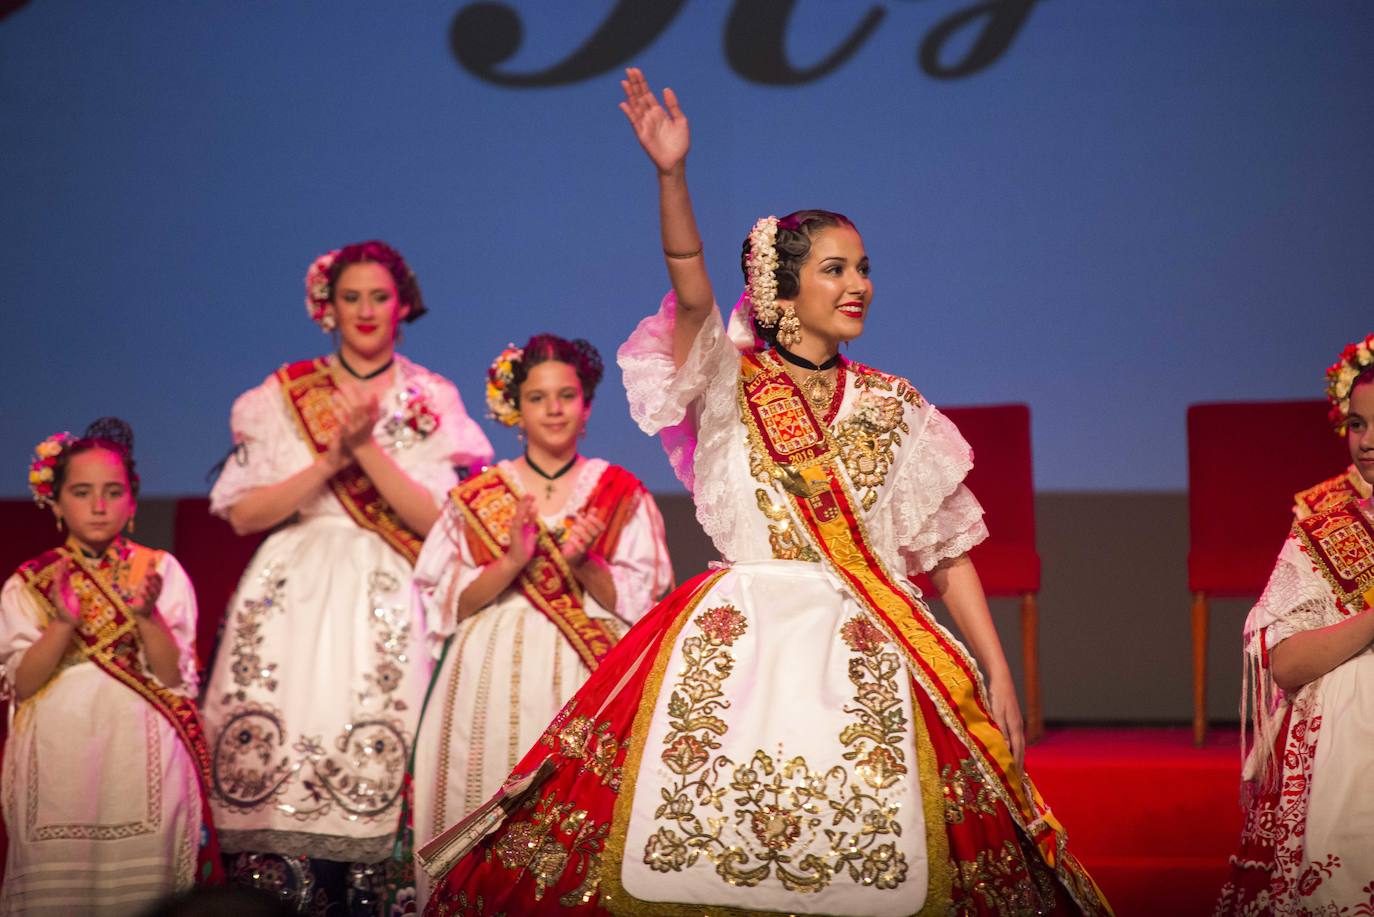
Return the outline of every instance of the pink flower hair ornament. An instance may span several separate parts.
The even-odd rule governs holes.
[[[33,460],[30,465],[28,478],[30,491],[36,504],[42,507],[51,507],[56,501],[54,486],[56,464],[68,446],[78,439],[69,432],[60,432],[47,437],[35,447]]]
[[[329,308],[332,302],[332,290],[330,280],[331,269],[341,250],[335,249],[318,256],[310,265],[305,276],[305,286],[306,292],[305,303],[308,315],[326,332],[333,331],[336,326],[336,320]]]

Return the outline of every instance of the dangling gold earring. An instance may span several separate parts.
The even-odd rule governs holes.
[[[794,307],[789,305],[783,307],[782,315],[779,320],[777,330],[777,340],[783,347],[794,347],[801,342],[801,324]]]
[[[131,516],[127,524],[127,531],[131,536],[135,531],[135,519]]]
[[[64,533],[64,519],[59,515],[55,515],[55,523],[56,529],[58,533]]]

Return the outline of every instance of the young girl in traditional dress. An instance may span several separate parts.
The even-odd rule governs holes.
[[[123,421],[108,417],[94,422],[80,438],[60,433],[39,444],[29,478],[36,502],[50,507],[67,542],[21,565],[0,591],[0,668],[15,705],[3,770],[3,810],[9,841],[0,914],[129,914],[169,893],[218,876],[217,852],[205,813],[204,777],[209,757],[192,698],[196,695],[196,602],[191,584],[174,556],[135,543],[123,534],[132,527],[139,485],[132,455],[132,432]]]
[[[399,812],[405,769],[430,671],[423,622],[411,608],[412,566],[460,467],[485,465],[491,448],[449,381],[395,353],[400,321],[412,322],[426,312],[415,277],[399,252],[375,240],[329,252],[312,263],[306,277],[307,310],[322,329],[337,331],[336,353],[284,366],[237,400],[230,419],[236,447],[211,493],[211,508],[243,533],[276,528],[257,551],[230,603],[203,705],[211,733],[214,805],[232,881],[274,890],[303,910],[331,908],[330,914],[374,913],[380,908]]]
[[[555,771],[496,832],[453,868],[430,902],[427,914],[515,913],[909,915],[915,913],[1098,913],[1107,909],[1093,883],[1067,849],[1064,831],[1021,770],[1022,726],[1010,675],[967,550],[986,536],[979,505],[961,483],[971,466],[970,450],[958,433],[907,381],[843,359],[838,345],[861,334],[873,291],[862,240],[847,218],[821,210],[758,221],[744,248],[747,291],[726,328],[715,306],[685,181],[688,126],[671,90],[661,106],[638,71],[630,70],[622,106],[659,175],[662,239],[673,290],[657,314],[643,321],[618,354],[633,414],[643,430],[660,433],[675,470],[694,495],[698,519],[730,566],[694,578],[649,612],[559,715],[516,771],[526,775],[551,760]],[[978,660],[935,621],[907,578],[928,571]]]
[[[1374,759],[1374,509],[1369,496],[1346,500],[1295,522],[1261,598],[1248,617],[1244,632],[1246,690],[1242,698],[1242,721],[1253,719],[1253,742],[1245,743],[1242,797],[1245,815],[1239,850],[1231,859],[1232,873],[1219,901],[1217,914],[1251,915],[1374,914],[1374,799],[1368,778]],[[1353,464],[1366,486],[1374,483],[1374,334],[1349,346],[1327,373],[1332,420],[1347,439]]]
[[[522,431],[524,456],[498,464],[454,489],[416,564],[416,582],[426,607],[430,633],[445,641],[441,663],[420,729],[415,762],[414,840],[421,845],[488,799],[622,634],[671,587],[672,573],[660,515],[652,497],[631,473],[604,460],[578,454],[595,390],[603,374],[601,358],[589,342],[542,334],[499,355],[488,372],[488,404],[495,418]]]

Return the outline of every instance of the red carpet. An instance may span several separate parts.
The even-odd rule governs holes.
[[[1238,801],[1238,729],[1212,730],[1205,748],[1193,748],[1189,728],[1053,728],[1027,753],[1028,767],[1038,786],[1069,833],[1070,847],[1092,873],[1120,917],[1209,915],[1228,872],[1227,861],[1238,839],[1242,819]]]

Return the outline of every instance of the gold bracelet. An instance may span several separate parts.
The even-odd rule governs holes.
[[[667,258],[678,260],[688,260],[700,256],[704,250],[700,247],[693,251],[685,253],[679,253],[668,251],[666,248],[662,251]]]

